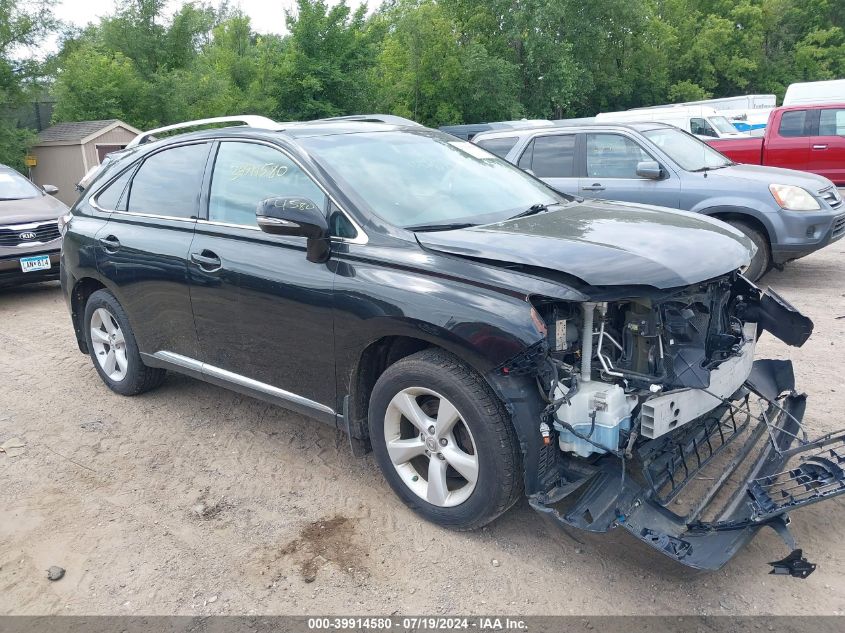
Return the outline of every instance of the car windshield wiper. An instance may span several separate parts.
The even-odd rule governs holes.
[[[517,214],[507,219],[515,219],[529,216],[534,215],[538,213],[544,212],[549,210],[549,207],[554,205],[548,205],[544,203],[538,203],[533,205],[524,211]]]
[[[449,230],[454,230],[478,226],[477,224],[469,223],[444,223],[442,224],[427,224],[404,227],[408,230],[415,232],[446,231]]]
[[[738,164],[734,162],[729,162],[724,164],[716,166],[706,166],[699,168],[691,170],[690,171],[695,173],[702,172],[707,172],[731,166]]]

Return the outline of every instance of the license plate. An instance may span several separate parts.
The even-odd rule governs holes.
[[[42,256],[37,256],[21,258],[20,261],[21,269],[23,273],[41,270],[46,270],[51,268],[51,264],[49,255],[40,255]]]

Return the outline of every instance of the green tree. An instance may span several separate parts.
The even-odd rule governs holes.
[[[15,110],[27,101],[29,97],[40,89],[39,81],[42,75],[42,64],[33,59],[22,58],[22,53],[38,44],[44,36],[57,26],[52,13],[52,0],[46,0],[24,3],[17,0],[0,0],[0,162],[22,170],[24,156],[35,139],[33,131],[19,128],[15,120]]]
[[[330,7],[324,0],[298,0],[294,10],[287,12],[286,20],[289,33],[262,86],[276,102],[275,114],[278,118],[295,120],[331,116],[354,112],[368,105],[366,75],[375,53],[367,23],[365,5],[352,12],[344,0]]]
[[[151,84],[142,78],[131,61],[120,52],[103,52],[88,43],[71,53],[64,59],[53,89],[56,102],[53,117],[56,122],[118,118],[140,128],[154,126],[158,121],[155,111],[151,111]]]
[[[555,118],[593,115],[600,111],[755,92],[783,93],[789,83],[845,76],[845,0],[605,0],[589,3],[578,0],[387,0],[370,16],[364,6],[352,11],[344,0],[330,5],[327,0],[298,0],[286,16],[286,35],[257,35],[247,17],[223,3],[217,10],[202,1],[188,2],[169,18],[166,0],[119,0],[114,14],[65,37],[60,52],[53,61],[58,119],[118,116],[139,125],[242,112],[260,113],[288,121],[379,110],[404,115],[430,125],[530,117]],[[4,53],[0,62],[0,91],[19,94],[33,70]],[[36,22],[5,20],[0,30],[28,26]],[[0,8],[8,13],[17,0],[0,0]]]
[[[452,23],[443,8],[436,2],[408,0],[398,3],[383,14],[380,18],[389,21],[390,27],[384,40],[377,64],[372,74],[376,89],[379,108],[431,125],[463,122],[460,105],[463,73],[460,51]]]
[[[167,42],[167,32],[162,23],[166,0],[118,0],[116,15],[101,20],[97,33],[100,46],[104,51],[119,53],[125,58],[131,60],[139,74],[146,79],[152,78],[162,64],[167,61],[167,52],[173,48],[173,42]]]

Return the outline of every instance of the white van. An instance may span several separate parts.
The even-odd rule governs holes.
[[[702,138],[746,138],[750,135],[738,131],[725,116],[719,114],[712,108],[700,106],[682,106],[680,107],[671,107],[623,111],[619,112],[599,113],[596,117],[596,122],[658,122],[670,124]]]
[[[776,95],[772,94],[754,94],[710,99],[670,104],[640,107],[634,109],[638,110],[662,108],[697,106],[712,108],[718,112],[723,113],[727,111],[746,111],[764,109],[768,111],[776,106]]]
[[[782,105],[787,106],[805,104],[838,103],[845,102],[845,79],[798,83],[793,83],[787,88]]]

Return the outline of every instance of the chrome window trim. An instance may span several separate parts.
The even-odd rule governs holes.
[[[286,149],[265,140],[239,137],[217,137],[213,140],[221,142],[241,142],[265,145],[280,152],[286,156],[312,180],[328,199],[345,217],[352,225],[359,234],[354,238],[345,238],[337,236],[329,236],[332,241],[356,244],[368,244],[368,235],[313,174],[294,156],[289,153]],[[206,223],[241,228],[254,228],[260,232],[260,228],[247,225],[239,225],[208,220],[199,220]]]
[[[120,210],[104,210],[106,213],[132,216],[144,218],[168,220],[183,222],[192,224],[197,222],[196,218],[192,217],[186,218],[182,217],[161,215],[148,213],[124,211]]]
[[[302,406],[332,415],[336,415],[335,411],[327,406],[299,395],[279,388],[209,364],[198,360],[168,351],[160,351],[153,353],[153,357],[174,365],[251,389]]]
[[[247,225],[223,222],[200,219],[196,221],[198,225],[215,226],[226,228],[230,228],[255,231],[263,233],[260,227],[251,225]],[[332,242],[347,243],[355,243],[366,244],[366,241],[360,242],[355,240],[359,238],[344,238],[337,236],[330,236],[329,238]],[[344,217],[348,217],[345,213]],[[359,234],[364,232],[359,231]]]
[[[215,221],[200,219],[196,223],[203,225],[217,226],[221,227],[230,228],[243,229],[248,230],[261,231],[261,229],[257,226],[248,225]]]

